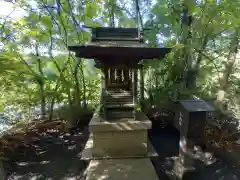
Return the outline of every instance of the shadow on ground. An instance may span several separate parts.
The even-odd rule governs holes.
[[[171,126],[167,126],[166,128],[154,128],[154,130],[150,130],[149,133],[150,141],[151,141],[159,156],[156,158],[152,158],[152,162],[156,170],[160,180],[170,179],[173,175],[172,170],[174,160],[178,154],[179,144],[178,146],[179,138],[179,133],[176,129]],[[200,161],[196,161],[196,170],[187,175],[184,179],[191,180],[240,180],[240,166],[238,166],[234,163],[227,163],[223,161],[220,157],[216,157],[216,161],[210,165],[206,165]]]
[[[81,180],[85,179],[84,172],[88,164],[88,162],[80,160],[81,152],[86,142],[89,133],[85,130],[80,130],[71,135],[69,134],[56,135],[58,134],[49,134],[41,137],[39,141],[34,144],[34,149],[30,149],[30,148],[18,150],[12,159],[12,163],[7,165],[8,172],[7,172],[9,180],[47,180],[45,179],[57,180],[68,179]]]
[[[87,130],[80,130],[73,133],[72,135],[68,134],[59,135],[55,134],[42,136],[34,145],[33,143],[34,149],[30,148],[22,149],[17,150],[12,160],[12,163],[7,164],[7,167],[9,180],[71,180],[84,180],[85,176],[84,172],[89,162],[80,160],[80,156],[89,134]],[[178,154],[178,149],[179,135],[178,131],[171,127],[163,129],[160,128],[149,131],[149,136],[151,141],[159,156],[151,159],[160,180],[168,180],[173,175],[171,170],[173,165],[174,159]],[[196,163],[197,170],[189,175],[186,179],[193,180],[240,180],[240,168],[231,164],[226,163],[218,157],[216,162],[210,165],[206,165],[200,162]]]

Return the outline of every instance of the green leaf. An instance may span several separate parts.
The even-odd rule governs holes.
[[[58,79],[59,77],[57,73],[51,68],[44,68],[43,70],[45,78],[50,81],[54,81]]]
[[[43,24],[49,28],[50,30],[52,26],[52,22],[50,16],[43,16],[41,20],[42,20]]]
[[[197,9],[196,2],[195,0],[184,0],[184,4],[187,6],[191,13],[194,13],[196,10]]]
[[[92,18],[95,16],[96,16],[97,13],[99,8],[99,5],[95,3],[90,3],[86,5],[85,11],[85,15],[86,17],[91,19]]]

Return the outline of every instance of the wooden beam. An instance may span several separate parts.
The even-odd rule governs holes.
[[[100,68],[104,67],[118,69],[139,69],[143,67],[143,65],[141,64],[120,64],[116,65],[106,64],[96,64],[95,66],[96,68]]]
[[[139,38],[128,38],[114,37],[115,38],[111,37],[106,37],[102,38],[98,37],[94,39],[93,38],[92,42],[99,41],[127,41],[140,42],[141,39]]]

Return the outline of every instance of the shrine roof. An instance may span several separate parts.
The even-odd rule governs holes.
[[[165,55],[171,51],[171,48],[155,48],[140,46],[136,44],[126,45],[128,46],[121,46],[123,45],[118,46],[113,44],[109,46],[110,45],[96,44],[91,44],[87,45],[78,45],[68,46],[68,50],[75,52],[77,57],[92,59],[107,60],[125,60],[139,62],[140,60],[147,59],[163,58]]]

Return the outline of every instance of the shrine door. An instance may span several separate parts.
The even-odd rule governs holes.
[[[108,89],[123,90],[130,90],[132,86],[131,73],[130,69],[116,68],[108,68],[107,71],[107,76],[106,81],[107,87]]]

